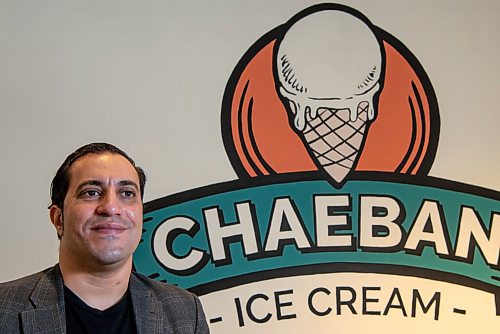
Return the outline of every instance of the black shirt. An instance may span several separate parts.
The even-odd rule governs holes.
[[[103,311],[90,307],[68,288],[64,285],[64,293],[66,320],[66,329],[68,334],[136,334],[135,323],[132,310],[132,306],[128,290],[118,303]]]

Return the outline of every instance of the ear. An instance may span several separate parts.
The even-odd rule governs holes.
[[[53,204],[50,208],[50,213],[49,211],[51,221],[55,228],[59,237],[59,238],[63,236],[64,228],[62,210],[59,206]]]

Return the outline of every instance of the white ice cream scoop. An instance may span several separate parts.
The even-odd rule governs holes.
[[[382,66],[382,48],[376,36],[367,23],[353,15],[340,10],[322,10],[303,17],[288,28],[278,46],[276,61],[280,93],[289,103],[294,121],[294,125],[312,152],[318,165],[322,167],[337,182],[341,183],[355,165],[359,151],[366,134],[366,124],[376,118],[374,96],[379,91]]]
[[[323,10],[309,15],[296,22],[288,29],[279,45],[276,59],[280,93],[290,101],[291,108],[295,115],[294,123],[297,129],[302,130],[305,125],[305,114],[309,112],[314,119],[319,108],[338,109],[349,109],[351,120],[356,120],[358,105],[362,102],[368,102],[368,116],[370,121],[375,118],[375,107],[373,101],[373,97],[378,90],[382,64],[381,47],[375,35],[366,23],[351,14],[338,10]]]

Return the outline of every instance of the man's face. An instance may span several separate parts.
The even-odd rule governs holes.
[[[57,227],[57,220],[58,214],[51,214],[52,220],[62,235],[60,249],[61,260],[65,259],[72,263],[91,267],[115,264],[124,264],[131,260],[131,256],[138,244],[141,236],[143,208],[139,186],[139,178],[135,169],[128,160],[120,155],[107,153],[103,154],[89,154],[77,160],[69,169],[69,187],[63,204],[62,226]]]

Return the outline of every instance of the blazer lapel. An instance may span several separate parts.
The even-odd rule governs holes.
[[[150,290],[138,279],[132,273],[130,280],[130,290],[133,308],[138,334],[150,334],[173,333],[173,330],[164,317],[163,314],[162,304]]]
[[[47,333],[60,334],[65,333],[65,326],[60,315],[64,310],[64,306],[62,305],[22,312],[21,314],[23,330],[24,333]]]
[[[35,287],[31,296],[31,301],[36,309],[27,311],[21,313],[22,326],[25,333],[65,333],[65,319],[64,302],[62,276],[57,265],[42,276]]]

